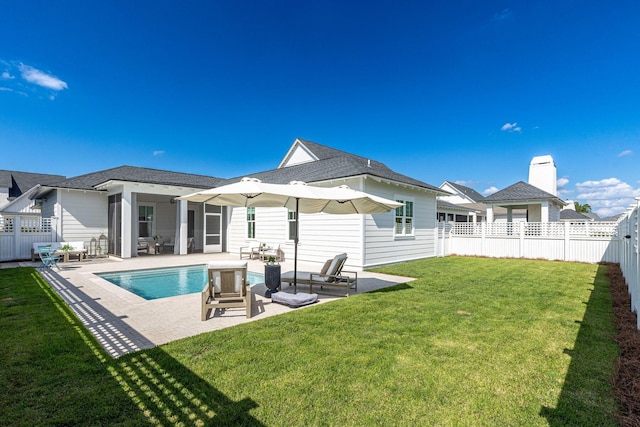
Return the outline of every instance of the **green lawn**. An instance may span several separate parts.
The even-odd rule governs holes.
[[[613,314],[605,266],[542,261],[450,257],[413,262],[382,268],[381,272],[420,278],[414,281],[373,293],[359,295],[219,331],[203,334],[114,360],[108,357],[67,307],[32,268],[0,269],[0,425],[266,425],[322,425],[333,426],[392,425],[615,426],[617,408],[610,385],[618,350],[614,340]]]

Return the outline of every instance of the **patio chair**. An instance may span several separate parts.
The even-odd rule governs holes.
[[[274,261],[281,262],[283,258],[283,253],[281,249],[280,245],[268,245],[260,247],[260,259],[263,261],[268,261],[270,258],[274,258]]]
[[[47,246],[42,246],[38,248],[38,254],[41,260],[41,264],[39,267],[40,271],[46,268],[54,269],[52,268],[55,267],[60,271],[61,270],[57,262],[60,260],[61,255],[56,254],[56,249],[52,249],[51,247]]]
[[[149,241],[143,237],[139,237],[138,239],[137,246],[137,250],[138,252],[145,251],[149,254],[151,253],[151,247]]]
[[[244,255],[248,255],[249,259],[258,259],[260,255],[260,252],[261,244],[257,242],[251,242],[248,246],[242,247],[240,247],[240,259],[242,259]]]
[[[195,248],[195,238],[193,237],[189,237],[187,240],[187,253],[193,253],[193,252]]]
[[[208,281],[201,295],[201,321],[207,320],[210,310],[221,309],[223,313],[227,308],[245,308],[247,318],[251,318],[251,292],[247,277],[247,261],[212,261],[208,263]]]
[[[351,288],[357,292],[357,272],[343,270],[347,257],[347,253],[342,253],[337,255],[332,259],[327,260],[319,272],[298,271],[296,275],[297,279],[294,288],[294,293],[297,293],[297,284],[309,285],[309,293],[313,293],[313,287],[319,287],[322,291],[325,287],[345,289],[346,293],[345,296],[349,296]],[[290,271],[282,274],[281,279],[282,283],[294,284],[294,272]]]

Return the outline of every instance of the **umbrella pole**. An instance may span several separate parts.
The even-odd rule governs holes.
[[[295,222],[294,250],[294,292],[297,293],[297,253],[298,249],[299,231],[299,198],[296,198]]]

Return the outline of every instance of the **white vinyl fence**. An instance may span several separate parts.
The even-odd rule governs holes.
[[[618,233],[622,236],[623,242],[621,246],[621,252],[619,261],[621,269],[626,281],[631,298],[631,305],[630,309],[637,314],[640,308],[640,255],[639,248],[640,244],[639,229],[639,218],[640,198],[637,198],[637,204],[629,208],[624,218],[618,225]],[[638,316],[638,327],[640,330],[640,316]]]
[[[616,222],[566,223],[562,222],[536,223],[525,222],[507,223],[453,223],[449,232],[444,235],[449,242],[439,242],[439,247],[446,250],[443,255],[455,254],[459,255],[514,258],[542,259],[587,262],[619,262],[623,238],[619,236]]]
[[[30,259],[33,243],[42,242],[51,242],[55,241],[57,234],[57,218],[51,218],[25,217],[17,216],[8,218],[0,216],[0,261],[8,261],[26,259]]]

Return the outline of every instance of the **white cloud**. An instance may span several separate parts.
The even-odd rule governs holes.
[[[633,154],[632,150],[625,150],[618,154],[618,157],[622,157],[631,155]]]
[[[558,189],[563,188],[570,182],[569,179],[565,177],[560,177],[562,178],[557,179],[557,187],[560,188]]]
[[[491,186],[483,191],[482,194],[484,196],[488,196],[497,192],[499,189],[494,186]]]
[[[518,122],[510,123],[506,122],[501,128],[502,131],[509,132],[521,132],[522,128],[516,123]]]
[[[592,207],[593,211],[602,217],[614,215],[624,212],[631,204],[635,202],[635,197],[640,197],[640,188],[633,188],[631,185],[616,178],[609,178],[596,181],[587,181],[575,184],[578,192],[577,199],[584,200]]]
[[[160,156],[164,154],[166,152],[163,150],[156,150],[154,151],[153,152],[153,156]]]
[[[472,188],[473,186],[474,185],[478,183],[475,181],[456,180],[454,183],[460,185]]]
[[[496,21],[505,21],[512,18],[513,16],[513,12],[509,9],[507,8],[498,13],[494,14],[493,20]]]
[[[52,75],[48,74],[33,67],[21,63],[18,68],[21,72],[22,78],[29,82],[46,88],[58,91],[69,88],[68,87],[67,83]]]
[[[15,76],[11,75],[8,71],[4,71],[3,73],[2,71],[1,77],[2,79],[9,80],[15,79]]]

